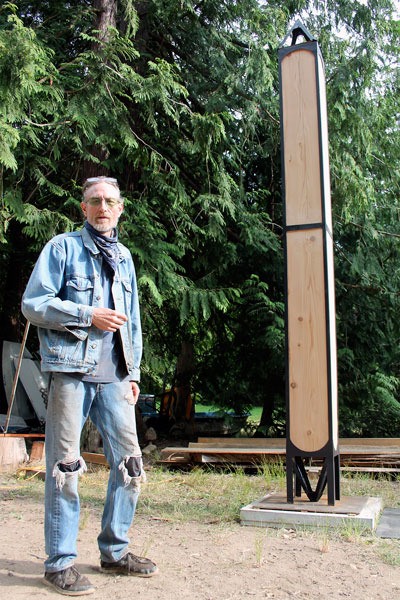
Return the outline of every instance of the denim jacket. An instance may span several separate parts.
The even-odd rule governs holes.
[[[95,374],[100,357],[103,332],[92,325],[93,307],[103,307],[103,290],[101,282],[102,257],[86,228],[79,231],[57,235],[47,243],[40,255],[32,273],[22,299],[22,312],[29,321],[38,327],[41,357],[42,371],[72,372]],[[136,276],[131,254],[126,247],[118,243],[120,254],[119,262],[112,286],[112,293],[115,310],[124,313],[129,319],[119,330],[126,365],[130,380],[139,381],[142,350],[142,338]]]

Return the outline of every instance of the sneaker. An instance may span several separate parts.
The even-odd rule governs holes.
[[[64,595],[73,596],[85,595],[93,593],[96,590],[87,577],[81,575],[75,567],[71,566],[63,570],[55,572],[45,572],[45,578],[44,580],[46,584],[52,587],[58,592]]]
[[[117,562],[108,562],[101,560],[101,564],[100,571],[105,572],[123,574],[142,577],[150,577],[154,575],[158,572],[158,567],[150,559],[139,557],[129,552]]]

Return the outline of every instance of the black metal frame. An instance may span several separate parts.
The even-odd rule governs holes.
[[[329,342],[330,338],[330,325],[328,309],[326,313],[327,364],[328,386],[328,402],[329,438],[327,444],[316,452],[305,452],[296,447],[290,440],[290,405],[288,339],[288,307],[286,302],[285,316],[286,328],[286,395],[287,417],[286,463],[287,485],[287,502],[294,503],[294,491],[296,496],[300,497],[303,489],[311,502],[318,502],[327,486],[328,504],[333,506],[336,500],[340,500],[340,462],[339,447],[335,448],[333,432],[331,351]],[[281,140],[282,172],[282,191],[284,200],[286,196],[285,183],[284,142],[283,125],[282,88],[281,62],[288,54],[301,48],[311,51],[315,57],[315,62],[317,89],[319,89],[319,79],[318,60],[322,58],[317,41],[312,39],[311,35],[301,22],[297,21],[282,44],[292,35],[292,45],[279,48],[280,94]],[[306,223],[286,226],[286,206],[284,201],[284,244],[285,266],[285,297],[288,297],[287,266],[287,233],[291,230],[302,230],[317,229],[322,230],[324,247],[324,275],[327,282],[328,267],[326,247],[327,236],[332,237],[332,232],[328,228],[325,217],[325,195],[323,169],[321,168],[320,180],[323,223]],[[315,489],[312,488],[306,469],[306,462],[316,458],[323,463]],[[318,116],[320,165],[323,166],[321,114],[318,110]],[[325,286],[325,302],[329,309],[329,299],[327,286]],[[306,42],[299,44],[295,44],[299,36],[305,37]]]
[[[287,438],[286,459],[287,491],[287,503],[294,503],[294,497],[301,497],[302,491],[303,490],[311,502],[318,502],[327,486],[327,497],[329,505],[334,505],[336,500],[340,500],[340,457],[339,450],[335,451],[332,444],[328,443],[325,448],[317,452],[311,454],[302,452],[297,448]],[[306,462],[312,459],[322,459],[322,465],[316,487],[313,490],[306,468]]]

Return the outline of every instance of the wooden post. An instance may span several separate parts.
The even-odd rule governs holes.
[[[0,472],[10,472],[14,471],[22,464],[28,461],[28,456],[26,446],[25,438],[21,437],[9,437],[5,435],[0,435]]]
[[[337,404],[337,375],[333,251],[325,81],[323,61],[318,44],[299,21],[292,30],[292,45],[279,49],[284,216],[285,243],[286,325],[287,473],[287,501],[293,503],[293,477],[295,481],[296,496],[300,496],[303,489],[311,501],[318,501],[328,483],[328,504],[334,504],[339,497],[339,458]],[[303,462],[313,458],[323,459],[323,465],[316,489],[312,489]],[[296,44],[299,35],[306,41]]]

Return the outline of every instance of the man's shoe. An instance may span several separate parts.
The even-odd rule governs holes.
[[[100,570],[103,572],[123,574],[127,575],[143,577],[150,577],[154,575],[158,572],[158,569],[154,562],[147,558],[139,557],[129,552],[117,562],[108,562],[101,560],[101,566]]]
[[[63,570],[55,572],[45,572],[45,576],[44,580],[46,584],[50,586],[58,592],[64,595],[73,596],[85,595],[93,593],[96,590],[87,577],[81,575],[75,567],[71,566]]]

